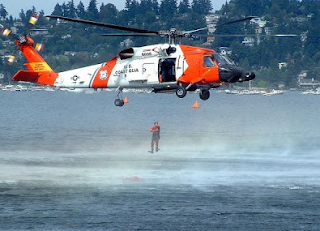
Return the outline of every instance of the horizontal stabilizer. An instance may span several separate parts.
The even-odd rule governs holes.
[[[33,82],[37,82],[37,81],[39,77],[39,73],[31,71],[19,70],[21,71],[19,71],[13,76],[12,80],[14,81],[18,81]]]
[[[37,83],[45,85],[49,85],[53,86],[58,74],[53,71],[38,72],[26,70],[20,70],[13,76],[12,80],[15,81],[20,81]]]

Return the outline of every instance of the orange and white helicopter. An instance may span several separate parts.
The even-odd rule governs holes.
[[[24,81],[64,88],[113,88],[117,90],[117,98],[115,101],[115,106],[123,106],[124,102],[122,98],[122,89],[127,88],[151,88],[155,92],[175,91],[177,96],[180,98],[186,97],[187,91],[201,90],[199,94],[202,100],[207,100],[210,96],[210,89],[226,84],[251,80],[255,78],[255,74],[246,72],[241,68],[236,65],[226,57],[221,55],[210,49],[176,44],[176,39],[185,37],[190,38],[196,36],[206,36],[204,35],[196,35],[195,33],[207,29],[207,27],[191,31],[178,31],[174,28],[169,31],[153,31],[84,20],[50,15],[49,18],[100,26],[127,31],[131,33],[109,34],[105,34],[102,36],[159,36],[169,38],[169,43],[129,48],[122,51],[112,59],[104,63],[66,71],[58,73],[54,72],[51,68],[38,52],[42,46],[41,44],[36,44],[28,35],[30,28],[37,23],[38,16],[35,13],[31,18],[26,32],[21,36],[15,35],[8,29],[2,29],[2,35],[13,37],[18,48],[24,55],[28,62],[25,65],[28,70],[19,70],[12,78],[13,81]],[[252,16],[222,24],[223,25],[240,22],[256,18]],[[8,63],[12,63],[14,59],[14,55],[9,59]]]

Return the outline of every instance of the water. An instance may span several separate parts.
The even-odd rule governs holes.
[[[121,109],[112,105],[116,95],[113,91],[92,94],[63,92],[0,92],[0,230],[320,230],[320,187],[319,183],[320,169],[320,122],[320,98],[315,95],[302,95],[297,92],[290,92],[277,96],[241,96],[213,93],[209,101],[200,101],[200,109],[191,109],[192,104],[199,98],[197,94],[189,94],[182,100],[171,94],[140,94],[126,93],[130,102]],[[149,153],[151,135],[149,129],[157,119],[161,126],[160,152],[153,155]]]

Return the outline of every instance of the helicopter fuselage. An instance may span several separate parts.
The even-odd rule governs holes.
[[[221,55],[210,49],[183,45],[165,44],[160,44],[126,49],[122,51],[115,57],[107,62],[99,64],[57,73],[53,71],[50,67],[35,49],[33,42],[17,44],[29,62],[25,65],[29,71],[22,70],[16,73],[12,80],[17,81],[21,81],[34,82],[40,84],[49,85],[60,88],[115,88],[121,93],[122,89],[127,88],[151,88],[155,92],[172,91],[176,91],[176,95],[181,98],[185,97],[188,91],[201,90],[199,95],[202,100],[207,100],[210,96],[209,88],[215,88],[225,84],[250,80],[255,78],[254,73],[246,73],[226,57]],[[118,99],[114,102],[118,106],[123,106],[123,101],[118,95]]]
[[[182,45],[159,44],[142,47],[126,49],[120,52],[116,57],[105,63],[67,71],[58,73],[58,76],[53,86],[72,88],[143,88],[176,87],[180,85],[187,85],[192,84],[202,86],[215,87],[225,83],[241,81],[245,74],[241,68],[239,68],[226,58],[218,54],[214,50]]]

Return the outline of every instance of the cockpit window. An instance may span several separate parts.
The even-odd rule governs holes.
[[[235,64],[226,56],[224,56],[217,54],[215,54],[213,55],[216,60],[220,66],[222,63],[222,65],[227,64],[231,65]]]
[[[205,56],[203,59],[203,66],[206,67],[214,67],[215,65],[214,60],[213,62],[213,57],[211,56]]]

